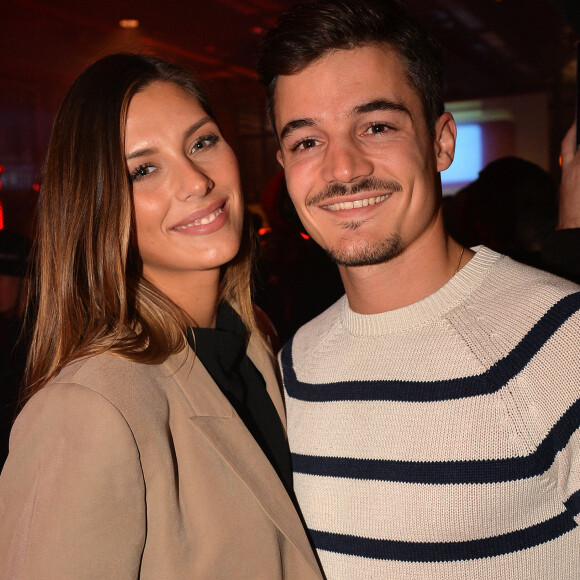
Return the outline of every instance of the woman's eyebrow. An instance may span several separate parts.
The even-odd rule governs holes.
[[[213,122],[214,121],[211,117],[207,116],[194,123],[185,131],[184,135],[184,139],[187,139],[204,125],[209,122]],[[153,154],[157,152],[157,149],[153,148],[143,148],[134,151],[125,156],[126,161],[128,161],[136,158]]]
[[[216,122],[211,117],[207,116],[192,124],[184,133],[184,138],[186,139],[188,138],[200,128],[204,125],[209,122]]]
[[[125,156],[126,161],[128,161],[138,157],[150,155],[156,152],[156,149],[152,148],[142,148],[144,149],[139,149],[132,152]]]

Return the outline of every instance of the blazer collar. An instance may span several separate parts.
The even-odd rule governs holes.
[[[172,355],[164,364],[170,375],[179,386],[191,405],[193,413],[190,419],[192,424],[209,442],[251,492],[273,523],[295,547],[315,573],[320,576],[319,567],[295,507],[277,474],[255,440],[224,395],[189,347],[188,347],[176,355]],[[277,379],[271,359],[256,337],[251,337],[248,352],[249,356],[263,375],[277,410],[284,420],[283,406]]]

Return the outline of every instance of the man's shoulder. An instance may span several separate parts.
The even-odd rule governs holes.
[[[580,296],[580,285],[545,271],[517,262],[504,255],[490,275],[486,278],[480,289],[473,294],[473,299],[501,303],[511,303],[515,308],[519,306],[542,312],[569,296]]]
[[[504,356],[518,345],[517,353],[533,349],[549,340],[568,344],[572,349],[577,350],[577,334],[580,329],[580,286],[570,281],[502,256],[477,287],[473,289],[465,300],[447,314],[447,320],[475,349],[478,344],[481,350],[479,355],[484,359]]]
[[[341,323],[341,312],[347,299],[345,294],[342,297],[320,314],[307,323],[300,327],[294,335],[282,348],[282,353],[293,351],[308,352],[317,345],[318,345]]]

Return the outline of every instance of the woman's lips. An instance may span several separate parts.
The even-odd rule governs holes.
[[[217,217],[217,216],[223,212],[223,208],[218,208],[216,211],[212,212],[209,216],[197,219],[190,223],[186,225],[181,226],[177,226],[171,229],[178,231],[181,230],[186,229],[192,226],[202,225],[206,225],[214,221]]]
[[[193,227],[197,227],[207,225],[215,221],[217,217],[225,211],[226,202],[222,200],[215,202],[204,208],[191,213],[185,218],[171,227],[170,229],[174,231],[181,231]]]

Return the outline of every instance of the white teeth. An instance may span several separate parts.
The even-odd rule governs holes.
[[[219,207],[216,211],[212,212],[209,216],[198,219],[186,225],[173,228],[175,230],[181,230],[186,229],[194,225],[206,225],[212,222],[216,219],[218,215],[222,213],[223,209]]]
[[[351,209],[356,208],[365,207],[369,205],[374,205],[384,201],[392,195],[390,194],[380,196],[362,199],[363,200],[356,200],[352,202],[341,202],[323,207],[331,211],[336,211],[344,209]]]

